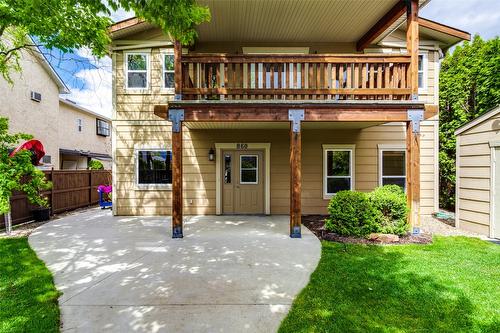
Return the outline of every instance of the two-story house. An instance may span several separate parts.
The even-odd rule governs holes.
[[[199,0],[210,8],[213,20],[197,27],[198,37],[193,45],[182,45],[148,22],[135,18],[116,23],[111,28],[113,69],[114,215],[172,215],[172,237],[183,237],[183,215],[210,214],[290,214],[290,237],[300,237],[302,214],[325,214],[328,200],[340,190],[370,191],[383,184],[397,184],[405,188],[411,209],[410,222],[418,229],[420,217],[438,210],[438,88],[439,60],[447,48],[471,36],[466,32],[418,17],[418,11],[428,0],[291,1],[217,1]]]
[[[9,131],[14,132],[21,132],[33,135],[35,139],[40,140],[44,146],[46,153],[43,159],[43,169],[88,169],[88,162],[92,159],[101,160],[107,169],[111,169],[111,119],[82,107],[60,96],[71,92],[51,65],[40,51],[35,47],[31,49],[23,50],[19,63],[22,69],[21,73],[12,73],[13,84],[9,84],[6,80],[0,78],[0,116],[9,118]]]

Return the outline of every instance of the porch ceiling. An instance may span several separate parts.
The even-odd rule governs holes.
[[[190,129],[206,130],[221,129],[231,130],[236,129],[261,129],[272,130],[276,129],[289,130],[290,122],[185,122],[186,127]],[[302,130],[335,129],[344,130],[361,129],[382,124],[381,122],[302,122]]]
[[[312,1],[294,0],[197,0],[200,4],[209,6],[212,17],[211,22],[202,24],[197,28],[200,41],[278,42],[283,43],[306,42],[356,42],[381,18],[400,0],[318,0]],[[430,0],[420,0],[420,5],[422,6]],[[404,18],[400,18],[399,25]]]

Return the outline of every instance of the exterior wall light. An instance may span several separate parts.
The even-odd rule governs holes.
[[[209,161],[214,161],[215,159],[215,150],[212,148],[210,148],[208,156]]]

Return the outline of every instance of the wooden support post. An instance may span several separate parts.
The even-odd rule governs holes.
[[[418,19],[419,5],[418,0],[407,0],[408,5],[407,10],[407,53],[411,56],[410,67],[410,78],[409,86],[411,90],[411,100],[418,100],[418,63],[419,41],[419,23]]]
[[[410,208],[410,212],[408,218],[409,222],[413,229],[413,233],[419,233],[421,225],[420,218],[420,122],[418,113],[414,112],[417,118],[407,122],[406,141],[406,185],[407,201]]]
[[[172,203],[172,238],[183,238],[183,191],[182,168],[182,122],[184,119],[184,110],[177,109],[169,111],[169,119],[172,123]]]
[[[180,42],[176,40],[175,42],[174,40],[174,79],[175,99],[178,100],[182,100],[182,61],[181,63],[182,57],[182,46]]]
[[[289,110],[290,130],[290,238],[301,238],[301,128],[300,124],[303,119],[304,121],[304,110]]]

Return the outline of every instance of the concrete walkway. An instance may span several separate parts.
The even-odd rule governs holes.
[[[295,296],[307,283],[320,258],[320,241],[304,227],[302,240],[288,238],[288,218],[284,216],[254,217],[249,216],[227,217],[189,217],[185,223],[185,239],[171,239],[170,218],[146,217],[112,217],[109,211],[93,209],[62,218],[46,224],[35,230],[29,238],[30,244],[54,274],[56,285],[63,294],[60,298],[63,331],[76,332],[275,332],[288,311]]]

